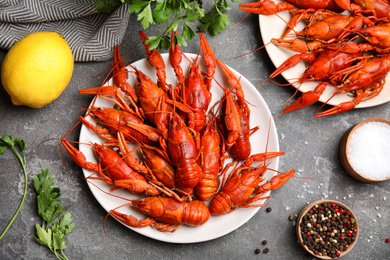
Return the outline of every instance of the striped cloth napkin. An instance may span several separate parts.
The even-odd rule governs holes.
[[[0,0],[0,48],[8,50],[19,40],[23,37],[33,32],[42,31],[53,31],[62,35],[68,43],[73,53],[75,61],[104,61],[112,58],[113,47],[121,42],[126,31],[130,15],[128,4],[123,4],[112,13],[108,14],[97,12],[93,0]]]

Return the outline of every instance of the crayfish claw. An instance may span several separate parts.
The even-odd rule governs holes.
[[[286,113],[292,112],[311,105],[315,103],[319,99],[320,95],[317,94],[313,91],[309,91],[304,93],[303,93],[301,97],[298,98],[295,102],[283,109],[283,112]]]
[[[345,112],[353,109],[356,105],[355,103],[351,101],[347,101],[347,102],[340,103],[340,104],[332,108],[320,113],[316,114],[315,117],[322,117],[326,116],[333,115]]]
[[[260,193],[272,190],[275,190],[279,188],[285,184],[295,173],[295,170],[293,169],[289,171],[273,177],[270,181],[262,185],[257,188],[256,193]]]
[[[256,2],[248,3],[244,3],[239,5],[240,10],[256,14],[267,15],[272,15],[278,12],[289,10],[290,10],[296,7],[290,4],[285,2],[276,4],[272,1],[268,0],[265,0]]]

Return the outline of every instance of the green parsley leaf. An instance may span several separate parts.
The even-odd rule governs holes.
[[[65,241],[64,243],[65,234],[58,229],[56,231],[52,233],[52,237],[53,245],[52,243],[53,249],[54,250],[61,250],[66,248]]]
[[[183,20],[188,22],[193,23],[201,16],[198,12],[192,10],[188,10],[182,18],[183,18]]]
[[[9,148],[14,147],[15,143],[15,138],[11,136],[7,135],[3,137],[1,141],[4,146],[8,146]]]
[[[162,35],[158,36],[152,36],[148,38],[145,42],[147,44],[149,44],[149,49],[155,49],[159,46],[162,39]]]
[[[35,236],[33,237],[39,244],[44,245],[48,247],[52,244],[51,240],[52,236],[51,232],[52,232],[50,228],[47,232],[43,227],[42,227],[38,224],[36,224],[36,238]]]
[[[129,1],[125,1],[130,4],[129,11],[132,13],[137,13],[137,14],[141,12],[144,7],[145,6],[151,2],[152,1],[131,1],[132,3],[129,3],[130,2]]]
[[[216,19],[215,25],[211,27],[213,31],[212,32],[213,35],[216,35],[220,33],[222,29],[223,32],[226,28],[226,24],[227,26],[230,22],[226,14],[220,14]]]
[[[190,40],[194,37],[195,37],[195,33],[192,29],[192,28],[188,26],[183,22],[183,35],[185,39]],[[177,43],[180,45],[182,45],[186,46],[186,43],[184,39],[184,42]],[[181,38],[180,35],[179,37]]]
[[[200,20],[203,24],[197,28],[200,30],[205,31],[207,30],[212,36],[214,36],[218,34],[226,29],[226,24],[227,26],[230,22],[227,15],[222,12],[224,10],[230,10],[232,6],[228,5],[228,4],[226,0],[215,0],[215,4],[213,8],[208,12],[205,15],[205,16]],[[232,2],[236,2],[239,0],[232,0]]]
[[[153,17],[154,20],[156,24],[160,24],[168,22],[168,20],[171,14],[169,11],[169,10],[166,9],[165,4],[162,0],[160,3],[158,3],[154,10]]]
[[[141,20],[141,25],[142,25],[144,29],[146,29],[148,28],[150,24],[154,23],[151,7],[151,6],[149,3],[138,15],[138,19],[136,20]]]
[[[47,168],[45,168],[36,176],[33,177],[33,184],[36,191],[38,194],[43,188],[43,190],[47,190],[51,188],[54,184],[54,177],[49,175],[51,174]]]
[[[70,213],[66,213],[65,215],[60,218],[59,226],[62,230],[65,235],[72,232],[75,225],[75,224],[70,222],[72,221],[71,215]]]

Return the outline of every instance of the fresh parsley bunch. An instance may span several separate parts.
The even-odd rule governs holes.
[[[225,30],[230,21],[227,15],[222,11],[232,9],[227,0],[214,0],[214,5],[212,9],[207,12],[202,8],[203,0],[115,0],[95,0],[98,11],[110,12],[121,3],[126,3],[130,6],[129,11],[138,15],[138,19],[145,30],[152,24],[167,24],[165,29],[159,36],[152,36],[145,42],[150,45],[149,49],[168,49],[170,46],[169,34],[178,29],[180,22],[182,25],[182,33],[175,36],[176,43],[182,46],[187,46],[186,40],[190,41],[195,35],[195,31],[188,25],[195,23],[198,19],[202,24],[198,28],[201,32],[206,31],[214,36]],[[231,0],[231,2],[237,2],[240,0]]]
[[[38,213],[41,217],[42,221],[42,226],[36,223],[36,237],[33,238],[39,243],[46,246],[55,254],[57,258],[63,260],[67,258],[63,251],[66,247],[64,239],[67,234],[72,232],[75,225],[72,221],[71,214],[67,212],[65,215],[61,216],[59,222],[54,222],[49,229],[49,225],[66,210],[70,206],[62,207],[62,201],[57,198],[61,195],[58,187],[53,187],[54,183],[54,176],[51,176],[49,170],[45,167],[38,175],[33,177],[33,184],[35,189],[38,194],[37,198],[38,206]]]

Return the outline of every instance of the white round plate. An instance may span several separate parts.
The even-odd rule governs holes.
[[[275,45],[270,42],[272,38],[280,38],[286,26],[285,20],[287,22],[291,19],[291,15],[287,10],[274,15],[259,15],[260,33],[267,52],[276,69],[278,67],[286,60],[297,53]],[[302,92],[313,90],[319,84],[312,82],[305,82],[300,86],[297,84],[293,84],[303,73],[305,70],[305,64],[302,60],[298,65],[282,73],[282,76],[291,84]],[[378,96],[363,102],[357,105],[356,108],[365,108],[379,105],[390,101],[390,89],[389,84],[390,76],[387,76],[387,81],[382,91]],[[335,92],[335,88],[328,86],[318,101],[334,106],[346,101],[353,101],[352,97],[348,96],[348,93],[340,94],[335,95],[332,99],[328,100]],[[296,28],[297,32],[304,28],[304,23],[300,22]],[[274,0],[275,3],[280,3],[280,0]],[[293,35],[293,31],[289,33]]]
[[[259,210],[258,206],[253,208],[239,209],[225,216],[211,216],[209,220],[204,225],[197,227],[192,227],[184,225],[173,233],[161,232],[149,227],[141,228],[129,228],[139,233],[151,238],[162,241],[174,243],[193,243],[211,240],[222,236],[228,234],[247,222]],[[279,146],[276,128],[269,109],[262,97],[253,85],[236,71],[232,70],[238,78],[241,78],[241,82],[246,98],[251,105],[251,127],[260,126],[259,130],[251,136],[252,149],[252,153],[260,153],[265,151],[268,135],[269,133],[269,138],[267,151],[279,151]],[[111,192],[112,186],[98,180],[89,180],[88,185],[96,199],[107,212],[128,202],[102,192],[102,190],[120,196],[130,199],[137,199],[142,197],[139,195],[134,195],[122,189]],[[99,143],[103,141],[99,136],[83,125],[80,132],[80,143],[79,147],[80,151],[84,153],[88,161],[96,162],[92,149],[89,145],[82,145],[86,143]],[[155,71],[147,62],[145,58],[131,64],[151,77],[152,80],[156,81]],[[176,83],[176,78],[168,60],[168,54],[162,54],[166,64],[167,82],[172,84]],[[213,81],[211,106],[222,97],[222,89]],[[118,211],[136,216],[139,220],[146,217],[135,209],[127,206],[118,209]],[[94,106],[113,106],[112,102],[106,100],[98,97]],[[214,77],[221,85],[227,82],[218,67]],[[269,168],[278,170],[279,158],[273,158],[266,163],[270,163]],[[277,174],[269,169],[264,176],[267,181]],[[182,66],[185,74],[189,66],[189,62],[183,58]],[[129,83],[134,87],[135,79],[134,73],[129,73]],[[82,169],[86,178],[94,173]],[[196,54],[184,54],[191,59],[195,59]],[[111,230],[106,230],[109,235]],[[259,202],[264,204],[265,200]],[[264,195],[268,196],[269,192]],[[89,121],[91,117],[87,117]]]

